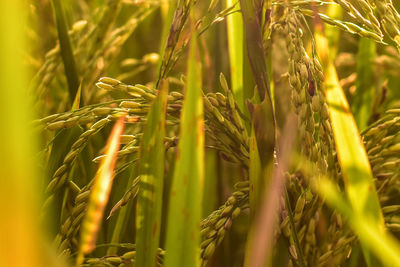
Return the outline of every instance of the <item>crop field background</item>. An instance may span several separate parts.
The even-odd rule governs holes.
[[[0,1],[0,174],[0,267],[77,266],[200,267],[335,266],[353,267],[400,266],[400,0],[46,0]]]

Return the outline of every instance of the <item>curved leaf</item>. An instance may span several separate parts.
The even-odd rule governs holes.
[[[82,223],[81,236],[79,251],[77,262],[78,265],[82,263],[84,259],[84,255],[90,253],[95,247],[97,236],[102,220],[105,207],[107,204],[112,185],[114,169],[120,144],[120,137],[123,132],[124,126],[124,117],[122,117],[116,122],[108,139],[104,157],[101,162],[95,177],[93,186],[91,190],[88,208],[84,219]]]

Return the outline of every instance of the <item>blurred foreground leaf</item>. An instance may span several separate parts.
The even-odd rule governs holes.
[[[95,177],[93,186],[91,190],[88,208],[84,219],[82,223],[81,236],[79,252],[77,259],[77,264],[81,264],[84,259],[84,255],[90,253],[95,247],[97,236],[103,217],[104,209],[107,204],[112,185],[115,165],[120,144],[120,137],[123,132],[124,126],[124,117],[122,117],[116,122],[108,139],[104,157],[101,162]]]
[[[337,154],[343,175],[346,193],[352,209],[353,215],[371,222],[376,226],[375,231],[381,234],[385,233],[384,221],[367,154],[354,119],[342,88],[341,88],[334,64],[329,56],[328,41],[323,34],[321,25],[317,24],[316,39],[318,53],[322,61],[325,73],[325,80],[326,100],[328,105],[330,118],[336,146]],[[364,254],[367,264],[371,264],[371,259],[368,252],[364,250]],[[363,237],[359,236],[362,241]]]
[[[1,149],[0,158],[0,205],[1,209],[0,222],[0,266],[30,267],[53,266],[61,266],[62,262],[60,259],[56,262],[44,241],[43,234],[39,227],[39,208],[40,198],[38,192],[43,192],[38,186],[45,181],[39,180],[45,176],[37,173],[37,137],[34,133],[31,122],[34,118],[32,98],[27,94],[28,82],[28,75],[24,61],[23,52],[27,50],[25,21],[26,11],[29,7],[25,1],[14,0],[16,1],[0,1],[0,57],[2,61],[0,68],[0,109],[1,115],[0,145]]]
[[[340,193],[337,189],[337,186],[327,178],[324,177],[316,181],[315,187],[318,192],[326,201],[330,206],[338,211],[345,217],[355,233],[356,233],[363,245],[365,246],[377,256],[385,266],[400,266],[400,244],[393,236],[386,232],[382,233],[379,229],[382,227],[375,220],[354,212],[351,206],[345,198]]]

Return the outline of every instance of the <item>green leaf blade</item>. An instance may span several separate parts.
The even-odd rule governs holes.
[[[204,171],[204,146],[203,115],[203,106],[201,90],[201,71],[200,60],[196,58],[197,48],[197,42],[195,34],[193,34],[190,47],[189,58],[188,76],[185,97],[181,117],[180,141],[177,150],[175,170],[173,180],[170,197],[170,209],[168,217],[165,267],[178,266],[200,266],[200,224],[201,214]]]
[[[243,83],[243,57],[244,51],[243,44],[243,22],[240,13],[234,13],[227,17],[227,24],[228,46],[230,62],[231,79],[232,89],[235,99],[237,102],[242,113],[245,109],[245,105]],[[240,3],[236,1],[232,0],[226,0],[226,7],[232,6],[236,3],[236,7],[232,10],[236,11],[240,10]]]
[[[372,172],[366,152],[355,122],[343,91],[339,84],[335,68],[332,64],[329,64],[327,69],[326,84],[326,96],[329,108],[331,122],[339,160],[345,179],[345,183],[347,195],[355,213],[372,216],[376,222],[381,225],[383,231],[383,218],[375,186],[373,182]]]
[[[164,181],[164,161],[165,153],[164,144],[166,113],[168,90],[168,84],[165,80],[161,85],[161,89],[149,113],[146,127],[140,147],[140,160],[139,167],[140,183],[137,206],[136,227],[137,233],[136,237],[137,253],[137,262],[138,266],[145,266],[152,267],[156,266],[157,260],[157,250],[159,246],[159,241],[161,222],[163,185]]]
[[[341,213],[348,221],[353,230],[361,240],[362,244],[375,254],[386,266],[399,266],[400,258],[400,243],[390,233],[380,231],[380,225],[375,221],[358,214],[354,213],[351,206],[345,198],[340,193],[337,189],[337,186],[326,177],[323,177],[318,179],[315,185],[316,190],[320,195],[321,197],[325,198],[327,203]]]
[[[73,54],[71,42],[69,37],[67,24],[65,18],[63,9],[60,0],[53,0],[52,2],[57,28],[61,54],[65,70],[65,74],[67,79],[69,91],[69,95],[71,103],[74,103],[74,99],[77,94],[78,89],[80,84],[77,70],[75,60]]]
[[[356,93],[353,100],[352,105],[352,110],[356,121],[358,126],[361,131],[365,129],[368,125],[368,122],[372,114],[375,91],[374,80],[374,62],[376,55],[376,45],[374,41],[366,38],[360,38],[359,49],[357,56],[357,72]]]

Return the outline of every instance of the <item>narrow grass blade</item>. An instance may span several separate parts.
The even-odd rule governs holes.
[[[254,106],[253,111],[250,111],[253,120],[256,138],[261,160],[262,168],[265,168],[272,157],[275,143],[275,126],[276,122],[274,114],[270,89],[269,77],[268,76],[264,49],[261,34],[261,27],[262,1],[244,0],[240,0],[247,47],[247,54],[250,65],[257,88],[261,103]]]
[[[328,41],[323,35],[320,27],[316,32],[317,50],[322,60],[326,76],[325,81],[326,99],[328,104],[329,114],[332,125],[336,147],[338,157],[344,178],[345,189],[354,215],[372,222],[377,226],[376,230],[381,234],[385,234],[385,229],[383,217],[377,193],[375,186],[369,161],[358,130],[345,96],[339,82],[335,67],[330,58],[327,49]],[[364,255],[367,263],[369,266],[372,260],[368,251],[364,250]],[[361,240],[364,238],[359,236]]]
[[[254,126],[252,126],[252,129],[249,144],[250,142],[249,149],[250,162],[249,169],[250,195],[249,196],[250,207],[250,211],[253,217],[258,206],[259,199],[262,192],[261,188],[262,184],[262,171],[261,162],[258,149],[257,142],[255,134]]]
[[[81,96],[81,91],[82,83],[81,83],[78,89],[78,90],[71,107],[71,111],[79,109]],[[64,193],[64,196],[61,207],[61,213],[60,217],[61,219],[64,218],[65,204],[69,196],[69,190],[68,187]],[[62,139],[57,135],[61,132],[59,131],[57,131],[55,139],[62,140],[62,144],[59,144],[62,146],[57,146],[57,150],[53,149],[52,152],[59,151],[59,147],[65,146],[65,145],[69,143],[64,141],[66,141],[63,137]],[[72,140],[76,140],[76,138],[71,138],[73,133],[80,130],[74,129],[70,129],[68,132],[70,133],[67,139],[71,141]]]
[[[161,89],[148,115],[146,127],[144,133],[140,147],[139,158],[139,167],[140,183],[139,190],[136,213],[136,226],[137,266],[152,267],[156,266],[157,260],[157,250],[159,246],[159,238],[160,234],[164,176],[164,158],[165,150],[164,146],[165,126],[168,89],[168,83],[165,79],[160,85]]]
[[[120,137],[123,132],[124,126],[124,116],[116,122],[108,139],[104,157],[101,162],[95,177],[93,187],[90,194],[89,205],[84,219],[82,223],[81,236],[79,251],[77,262],[78,265],[82,263],[84,259],[84,255],[89,253],[94,249],[98,231],[100,227],[103,216],[105,206],[107,205],[110,191],[112,186],[114,169],[120,144]]]
[[[274,232],[278,225],[278,215],[281,209],[280,204],[283,195],[285,184],[285,173],[290,163],[296,130],[293,126],[296,122],[296,117],[290,116],[287,121],[283,132],[288,134],[281,136],[279,144],[278,165],[274,168],[272,177],[265,182],[260,190],[260,195],[258,201],[257,213],[254,219],[250,230],[248,242],[248,249],[246,252],[246,262],[245,266],[257,267],[272,266],[272,252],[274,245]],[[305,266],[303,254],[300,248],[296,247],[299,258],[299,266]],[[297,235],[294,241],[298,244]],[[253,141],[252,147],[257,147]]]
[[[169,0],[161,0],[160,6],[161,8],[161,16],[163,21],[165,21],[168,15],[170,2]]]
[[[201,89],[201,67],[198,55],[196,33],[192,34],[189,56],[187,81],[185,96],[181,117],[180,139],[176,154],[176,163],[170,197],[167,231],[165,267],[188,266],[199,266],[200,262],[200,224],[202,200],[204,168],[204,152],[203,107]]]
[[[261,1],[245,0],[240,0],[240,2],[247,46],[247,54],[249,61],[257,87],[261,101],[263,101],[265,97],[269,98],[268,100],[270,101],[272,106],[268,75],[267,76],[266,61],[264,55],[264,51],[261,33],[261,20],[260,15],[262,14],[262,10],[258,10],[258,8],[261,8]]]
[[[57,27],[59,41],[61,53],[61,55],[63,62],[68,84],[70,100],[70,104],[74,102],[74,97],[76,96],[79,85],[79,80],[74,57],[73,54],[70,38],[69,37],[67,24],[64,15],[64,13],[61,2],[60,0],[52,0],[52,4],[55,18]]]
[[[211,149],[206,151],[205,156],[205,168],[204,187],[203,194],[208,197],[203,199],[202,218],[207,217],[210,213],[214,211],[217,206],[218,202],[218,176],[219,178],[218,153]]]
[[[133,202],[129,202],[121,208],[120,199],[111,209],[109,214],[106,220],[109,220],[118,210],[117,220],[116,218],[115,226],[113,227],[111,239],[111,243],[118,243],[121,241],[123,230],[126,230],[126,222],[128,219],[127,215],[131,215]],[[127,190],[130,190],[135,182],[134,182],[137,177],[137,168],[136,164],[132,164],[129,168],[129,172],[125,192],[123,196],[125,196]],[[107,255],[112,255],[117,253],[118,249],[117,247],[109,247],[107,250]]]
[[[163,62],[167,43],[167,41],[172,24],[174,16],[174,12],[177,6],[177,0],[163,0],[161,5],[161,9],[163,16],[162,15],[163,21],[163,25],[162,34],[159,51],[160,51],[160,55],[159,60],[157,67],[158,73],[157,77],[160,77],[161,73],[161,66]]]
[[[323,57],[324,64],[326,72],[325,83],[326,94],[335,142],[339,161],[343,172],[346,191],[352,207],[356,213],[371,216],[376,222],[382,226],[381,231],[384,231],[383,218],[377,194],[373,180],[371,169],[365,149],[355,122],[343,91],[339,83],[335,67],[328,57]],[[325,49],[322,43],[327,43],[326,38],[317,33],[317,46],[318,52]]]
[[[357,71],[356,92],[353,99],[351,106],[356,122],[360,130],[361,131],[365,129],[371,116],[372,109],[375,92],[374,79],[374,65],[373,63],[375,59],[376,49],[376,43],[372,40],[365,38],[361,38],[359,44],[358,52],[357,57]]]
[[[341,32],[342,31],[339,31],[337,27],[327,24],[325,24],[325,34],[330,43],[329,50],[329,55],[331,60],[334,60],[337,56],[338,51]],[[332,18],[334,19],[341,20],[343,16],[343,9],[338,5],[331,4],[333,5],[328,5],[327,11],[327,15]]]
[[[54,175],[53,174],[62,163],[63,160],[69,151],[74,141],[76,141],[82,132],[81,128],[74,127],[70,129],[63,129],[56,132],[54,138],[52,142],[53,143],[51,151],[49,157],[48,165],[49,175]],[[65,206],[69,197],[69,188],[67,187],[63,193],[64,194],[60,207],[59,204],[61,203],[54,203],[55,210],[61,210],[59,218],[63,220],[66,211]],[[81,88],[82,84],[80,84],[74,101],[71,107],[71,111],[79,109],[81,96]],[[55,199],[60,198],[57,195]],[[58,224],[58,220],[54,221]],[[50,176],[51,180],[52,176]]]
[[[250,210],[251,226],[247,234],[246,248],[244,264],[245,267],[251,267],[253,263],[252,261],[253,253],[253,244],[255,236],[254,233],[255,230],[253,226],[255,219],[256,210],[258,212],[263,187],[264,183],[262,175],[263,171],[259,152],[254,125],[252,122],[251,129],[251,134],[249,140],[249,202]],[[253,105],[249,103],[249,109],[252,109]]]
[[[243,45],[243,56],[244,54],[243,61],[243,96],[245,100],[250,99],[258,98],[259,100],[258,94],[255,94],[256,90],[256,83],[255,83],[250,64],[248,56],[244,56],[248,54],[246,41],[245,39],[242,41]],[[251,116],[247,107],[245,107],[243,112],[247,118]],[[251,127],[250,123],[245,123],[246,128],[249,133],[251,132]]]
[[[262,170],[261,161],[256,138],[255,134],[254,123],[251,126],[251,132],[249,140],[249,201],[251,222],[254,223],[255,214],[258,208],[261,197],[262,190],[261,189],[263,184],[262,179]],[[254,227],[250,227],[250,228],[247,234],[246,248],[244,264],[245,267],[250,267],[252,263],[252,257],[253,249],[252,245],[254,237]],[[253,107],[253,105],[248,103],[249,107]]]
[[[232,89],[234,97],[242,113],[245,108],[245,102],[243,92],[243,54],[244,50],[243,45],[244,45],[243,32],[243,21],[240,13],[233,13],[227,17],[227,24],[228,46],[230,63],[231,79]],[[226,0],[226,8],[236,4],[236,7],[231,11],[236,11],[240,10],[240,2],[233,0]]]
[[[74,98],[74,100],[71,107],[71,110],[74,110],[79,109],[80,105],[81,96],[82,88],[82,82],[81,82]]]
[[[352,207],[342,195],[337,191],[337,186],[328,179],[324,177],[316,181],[315,187],[320,196],[324,198],[329,205],[337,210],[345,217],[355,233],[356,233],[363,245],[364,245],[378,257],[385,266],[400,266],[400,244],[393,236],[386,232],[382,233],[380,225],[373,219],[363,216],[363,214],[358,214],[354,212]]]
[[[65,157],[70,150],[72,145],[78,138],[83,131],[79,127],[75,127],[68,129],[63,129],[56,132],[52,142],[50,154],[48,158],[47,168],[49,177],[48,177],[50,182],[54,173],[62,164]]]

